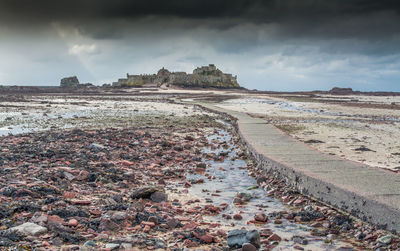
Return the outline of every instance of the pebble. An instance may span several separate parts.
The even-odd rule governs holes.
[[[253,245],[250,243],[244,243],[242,246],[242,251],[257,251],[257,248]]]
[[[70,219],[68,223],[68,226],[74,227],[78,225],[79,224],[77,220],[75,219]]]
[[[268,217],[263,213],[257,213],[254,218],[256,221],[262,222],[266,222],[268,221]]]
[[[95,241],[91,240],[89,240],[85,242],[84,245],[84,246],[88,246],[95,247],[97,245]]]
[[[237,220],[241,220],[244,218],[239,214],[235,214],[233,217],[233,219]]]
[[[276,241],[280,242],[281,241],[281,237],[280,236],[276,234],[273,234],[266,240],[271,241]]]
[[[111,243],[106,243],[105,246],[105,248],[112,250],[116,250],[119,249],[120,245],[121,244]]]

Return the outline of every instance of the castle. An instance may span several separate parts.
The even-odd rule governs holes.
[[[226,88],[238,88],[240,87],[237,81],[237,77],[231,74],[227,74],[216,68],[215,64],[208,64],[210,65],[196,68],[191,75],[184,72],[171,72],[164,68],[160,69],[157,74],[139,75],[131,75],[127,74],[127,78],[117,79],[119,80],[111,85],[114,87],[152,87],[169,86],[173,85],[183,87],[203,87]]]

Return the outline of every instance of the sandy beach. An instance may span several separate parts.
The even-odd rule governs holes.
[[[322,152],[371,166],[397,171],[400,167],[400,147],[396,135],[400,135],[400,97],[352,96],[331,96],[323,95],[311,98],[304,95],[285,97],[285,95],[255,95],[250,97],[228,100],[218,104],[219,107],[236,111],[245,112],[253,116],[263,118],[267,122],[276,126],[289,135],[307,144],[311,147]],[[332,99],[336,102],[326,102]]]

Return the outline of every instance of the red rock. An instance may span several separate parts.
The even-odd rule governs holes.
[[[146,226],[155,227],[156,224],[154,222],[148,221],[142,221],[141,224]]]
[[[268,221],[268,217],[263,213],[257,213],[254,217],[255,220],[261,222],[266,222]]]
[[[51,244],[50,243],[46,241],[42,241],[42,245],[45,246],[50,246]]]
[[[365,240],[376,239],[376,236],[373,234],[368,234],[365,238]]]
[[[217,231],[217,235],[221,236],[222,237],[226,237],[227,235],[227,234],[224,230],[220,229],[218,230]]]
[[[206,234],[202,236],[201,237],[200,239],[207,243],[212,243],[213,241],[213,237],[211,235],[207,234]]]
[[[73,204],[78,205],[87,205],[91,204],[91,201],[87,200],[74,200],[76,201],[71,201]]]
[[[235,214],[233,217],[233,219],[238,220],[242,220],[243,217],[239,214]]]
[[[282,224],[282,220],[280,219],[276,219],[274,222],[274,224]]]
[[[121,164],[125,166],[130,166],[134,165],[134,163],[130,161],[126,160],[122,160],[124,161],[121,161]]]
[[[144,229],[142,230],[146,233],[148,233],[150,230],[151,229],[149,225],[145,225]]]
[[[80,181],[85,180],[88,178],[89,172],[84,170],[82,171],[77,175],[76,179]]]
[[[290,201],[290,197],[288,196],[283,196],[282,199],[283,203],[288,203]]]
[[[102,214],[100,210],[96,209],[92,210],[89,212],[96,217],[102,216],[100,215]]]
[[[257,251],[257,249],[253,244],[249,243],[244,243],[242,246],[242,251]]]
[[[49,215],[47,218],[47,222],[50,223],[56,223],[63,224],[64,222],[64,220],[60,217],[57,215]]]
[[[75,219],[70,219],[68,223],[68,226],[74,227],[78,225],[79,224],[77,220]]]
[[[186,239],[183,244],[184,244],[185,247],[189,248],[193,247],[197,247],[198,245],[198,244],[188,239]]]
[[[266,240],[271,241],[279,241],[277,242],[281,241],[281,237],[280,236],[276,234],[273,234]]]
[[[324,226],[321,224],[323,223],[318,222],[311,224],[311,227],[315,227],[316,228]]]
[[[72,192],[64,192],[63,197],[66,198],[71,199],[75,197],[76,195],[76,193]]]
[[[19,215],[22,217],[32,217],[33,215],[33,214],[28,212],[24,212]]]
[[[296,245],[292,247],[295,249],[300,250],[304,250],[304,248],[300,246]]]
[[[295,200],[293,204],[296,206],[298,206],[304,203],[305,201],[301,199],[296,199],[298,200]]]
[[[190,214],[197,213],[198,211],[192,208],[190,208],[185,211]]]
[[[184,231],[185,230],[193,231],[199,224],[193,221],[186,223],[183,227]]]

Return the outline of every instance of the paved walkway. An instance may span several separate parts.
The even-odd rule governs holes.
[[[244,113],[222,109],[209,104],[201,104],[207,108],[230,114],[238,119],[238,128],[243,140],[248,146],[251,152],[267,170],[285,178],[301,192],[349,213],[368,222],[385,227],[389,230],[400,232],[400,175],[392,172],[363,165],[319,152],[310,148],[306,145],[286,135],[272,125],[268,124],[262,119],[254,118]]]

